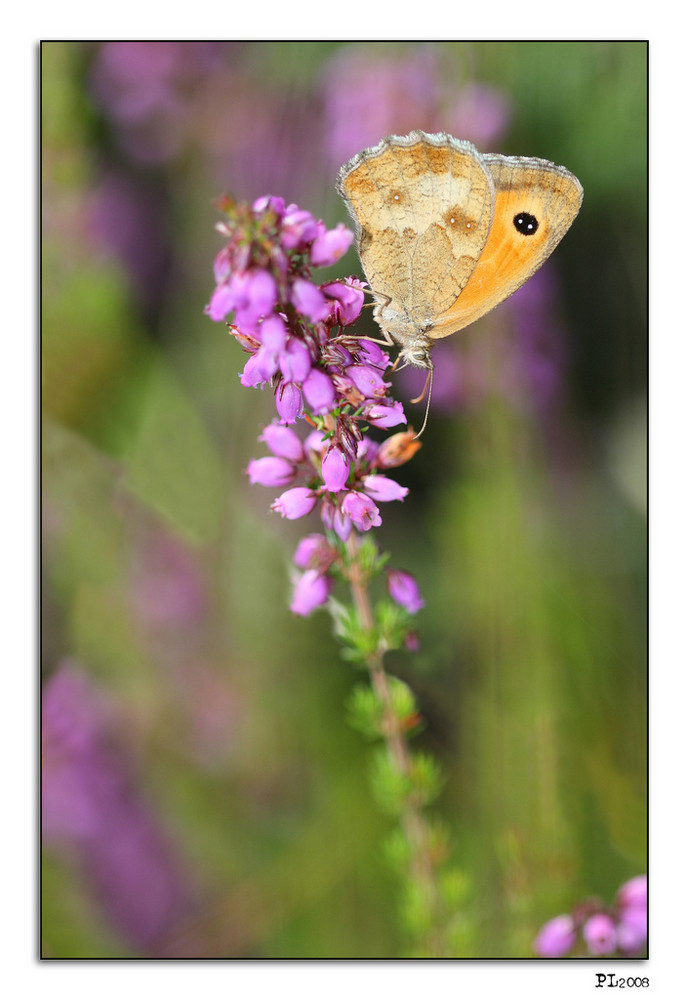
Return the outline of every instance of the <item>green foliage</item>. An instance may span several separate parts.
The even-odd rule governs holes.
[[[419,752],[411,754],[411,768],[408,774],[402,773],[387,748],[380,748],[373,752],[370,770],[371,785],[377,802],[384,811],[399,817],[410,802],[421,809],[427,806],[440,794],[444,781],[440,767],[436,760],[427,753]]]
[[[369,740],[383,738],[385,734],[385,711],[378,694],[369,685],[357,685],[352,691],[347,703],[349,723]],[[388,676],[388,684],[392,714],[398,725],[399,732],[408,732],[418,726],[417,714],[418,710],[416,700],[412,691],[406,683],[393,676]]]

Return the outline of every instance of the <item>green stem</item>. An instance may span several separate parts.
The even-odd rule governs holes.
[[[411,796],[406,799],[400,818],[401,825],[410,850],[409,878],[420,888],[427,907],[431,913],[437,913],[437,888],[430,853],[430,841],[428,825],[420,807]],[[408,779],[411,775],[411,759],[408,742],[403,734],[393,706],[388,678],[383,665],[384,650],[379,647],[367,659],[371,682],[383,708],[383,733],[389,756],[397,771]],[[349,560],[349,581],[354,604],[361,625],[367,632],[373,632],[376,626],[368,594],[367,583],[359,564],[356,539],[353,533],[347,541]],[[433,935],[434,940],[428,942],[431,952],[442,954],[437,935]]]

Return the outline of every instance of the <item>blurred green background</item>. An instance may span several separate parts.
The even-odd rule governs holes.
[[[249,486],[243,469],[266,448],[255,439],[275,411],[270,393],[241,388],[237,375],[246,360],[238,345],[202,313],[213,289],[212,260],[221,246],[213,200],[225,191],[242,200],[276,193],[334,224],[347,216],[333,186],[339,165],[391,132],[446,130],[485,151],[543,157],[568,166],[585,187],[583,210],[551,260],[517,295],[466,332],[438,346],[436,391],[422,450],[397,476],[411,495],[386,511],[379,542],[420,584],[427,605],[418,618],[421,652],[391,656],[387,667],[417,691],[428,724],[419,741],[441,761],[448,780],[437,810],[451,826],[456,861],[465,873],[465,956],[528,957],[539,926],[591,894],[610,901],[622,881],[646,870],[646,668],[647,52],[645,42],[383,43],[52,42],[42,45],[42,389],[43,953],[47,956],[394,957],[404,952],[394,881],[380,850],[390,823],[374,806],[367,779],[369,750],[346,723],[345,699],[360,676],[340,660],[326,614],[297,619],[288,612],[290,561],[297,540],[319,523],[288,523],[269,513],[272,491]],[[395,391],[418,427],[422,411],[406,403],[416,388],[400,375]],[[354,252],[316,279],[361,272]]]

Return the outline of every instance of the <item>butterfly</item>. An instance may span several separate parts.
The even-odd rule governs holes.
[[[374,316],[387,343],[401,345],[400,360],[432,371],[432,343],[467,327],[517,290],[547,259],[574,221],[583,200],[583,186],[569,170],[543,159],[480,153],[472,144],[443,133],[429,134],[416,130],[405,136],[393,135],[353,156],[339,171],[337,186],[354,220],[361,263],[375,299]]]

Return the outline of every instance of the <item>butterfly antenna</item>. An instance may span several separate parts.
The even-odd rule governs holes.
[[[423,399],[427,391],[427,400],[424,418],[422,426],[418,433],[414,436],[413,440],[420,438],[426,427],[428,420],[430,410],[430,406],[432,394],[433,380],[433,368],[431,367],[429,371],[423,391],[418,398],[409,402],[414,403],[419,402]]]

